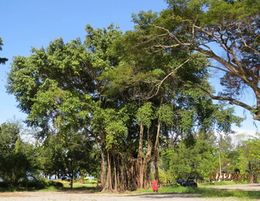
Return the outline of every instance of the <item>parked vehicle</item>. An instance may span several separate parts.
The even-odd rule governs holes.
[[[71,181],[71,177],[69,176],[64,176],[60,178],[62,179],[60,180]]]
[[[194,188],[198,186],[196,182],[193,180],[195,179],[189,178],[186,180],[182,178],[180,178],[176,180],[177,183],[182,186],[187,187],[193,187]]]

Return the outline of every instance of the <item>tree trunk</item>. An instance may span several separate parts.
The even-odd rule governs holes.
[[[70,170],[71,168],[70,175],[70,188],[73,189],[73,182],[74,176],[73,178],[74,174],[73,167],[73,162],[71,158],[70,161]]]
[[[249,175],[249,183],[257,183],[257,176],[255,172],[254,171],[252,166],[253,166],[251,162],[248,163]]]
[[[154,176],[155,180],[157,180],[159,184],[159,172],[158,166],[159,154],[159,141],[160,131],[161,123],[159,119],[158,120],[157,131],[156,136],[154,148],[154,165],[155,171]]]
[[[114,183],[113,181],[114,185],[114,191],[116,191],[117,193],[118,189],[118,184],[117,171],[115,157],[113,158],[114,172],[113,170],[114,178]]]
[[[126,165],[127,169],[127,179],[128,185],[127,183],[129,190],[136,190],[139,186],[138,187],[139,183],[139,176],[138,161],[135,159],[133,159]]]
[[[149,129],[148,128],[147,135],[147,139],[148,143],[147,146],[147,150],[145,158],[145,161],[143,167],[144,176],[145,180],[144,184],[144,188],[148,188],[150,185],[150,169],[152,149],[153,145],[152,147],[152,141],[150,135]]]
[[[138,188],[143,188],[143,181],[144,177],[143,166],[143,141],[144,127],[142,123],[140,126],[140,129],[139,141],[138,152],[138,167],[139,173],[138,177],[139,179],[138,184]]]
[[[102,191],[111,191],[112,193],[112,177],[111,164],[111,160],[110,155],[111,154],[107,153],[107,173],[106,180],[106,184]]]
[[[101,174],[100,176],[101,188],[104,188],[105,187],[106,177],[106,171],[105,162],[105,158],[103,150],[101,150]]]

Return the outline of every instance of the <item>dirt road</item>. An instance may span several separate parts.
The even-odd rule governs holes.
[[[244,184],[228,185],[212,186],[209,187],[211,188],[221,189],[230,190],[238,190],[253,191],[260,191],[260,183],[256,184]]]
[[[241,199],[235,198],[203,198],[198,195],[194,194],[146,194],[140,195],[118,194],[113,194],[91,193],[87,193],[83,191],[77,192],[39,192],[4,192],[0,193],[0,201],[158,201],[216,201],[235,201]],[[219,186],[215,186],[212,188],[225,189],[236,189],[250,191],[260,191],[260,184],[238,185]]]
[[[182,195],[172,194],[160,194],[138,195],[125,195],[97,194],[74,193],[62,192],[17,192],[13,193],[0,193],[0,201],[158,201],[156,200],[165,201],[223,201],[221,200],[230,201],[234,201],[238,199],[232,198],[201,198],[196,195],[188,195],[180,194]]]

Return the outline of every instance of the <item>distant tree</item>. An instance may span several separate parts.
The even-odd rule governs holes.
[[[260,139],[258,138],[252,138],[254,139],[250,139],[243,142],[241,144],[238,148],[238,149],[240,153],[239,159],[239,163],[241,171],[246,172],[248,173],[249,177],[249,182],[252,183],[257,183],[258,180],[260,176]]]
[[[170,182],[174,182],[178,178],[182,178],[186,179],[189,177],[193,177],[196,179],[208,179],[210,174],[216,169],[218,164],[216,154],[217,156],[217,151],[213,144],[210,144],[208,140],[202,139],[196,139],[194,144],[191,146],[186,145],[185,141],[180,142],[175,148],[170,147],[162,152],[162,162],[161,166],[164,171],[171,176],[166,176]]]
[[[5,64],[5,62],[9,59],[1,57],[0,57],[0,64]],[[1,37],[0,39],[0,50],[1,52],[2,48],[3,43]]]
[[[39,164],[37,163],[36,154],[34,150],[34,146],[30,144],[23,142],[20,137],[20,129],[17,123],[4,123],[0,125],[0,176],[5,182],[10,184],[16,186],[23,180],[27,180],[28,174],[33,175],[37,170]]]

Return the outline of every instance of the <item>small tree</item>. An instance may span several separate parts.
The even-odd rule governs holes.
[[[28,173],[33,174],[39,167],[37,161],[34,157],[36,158],[33,145],[23,142],[20,137],[20,129],[17,123],[4,123],[0,125],[0,175],[4,181],[12,185],[17,186],[21,180],[27,180]]]

